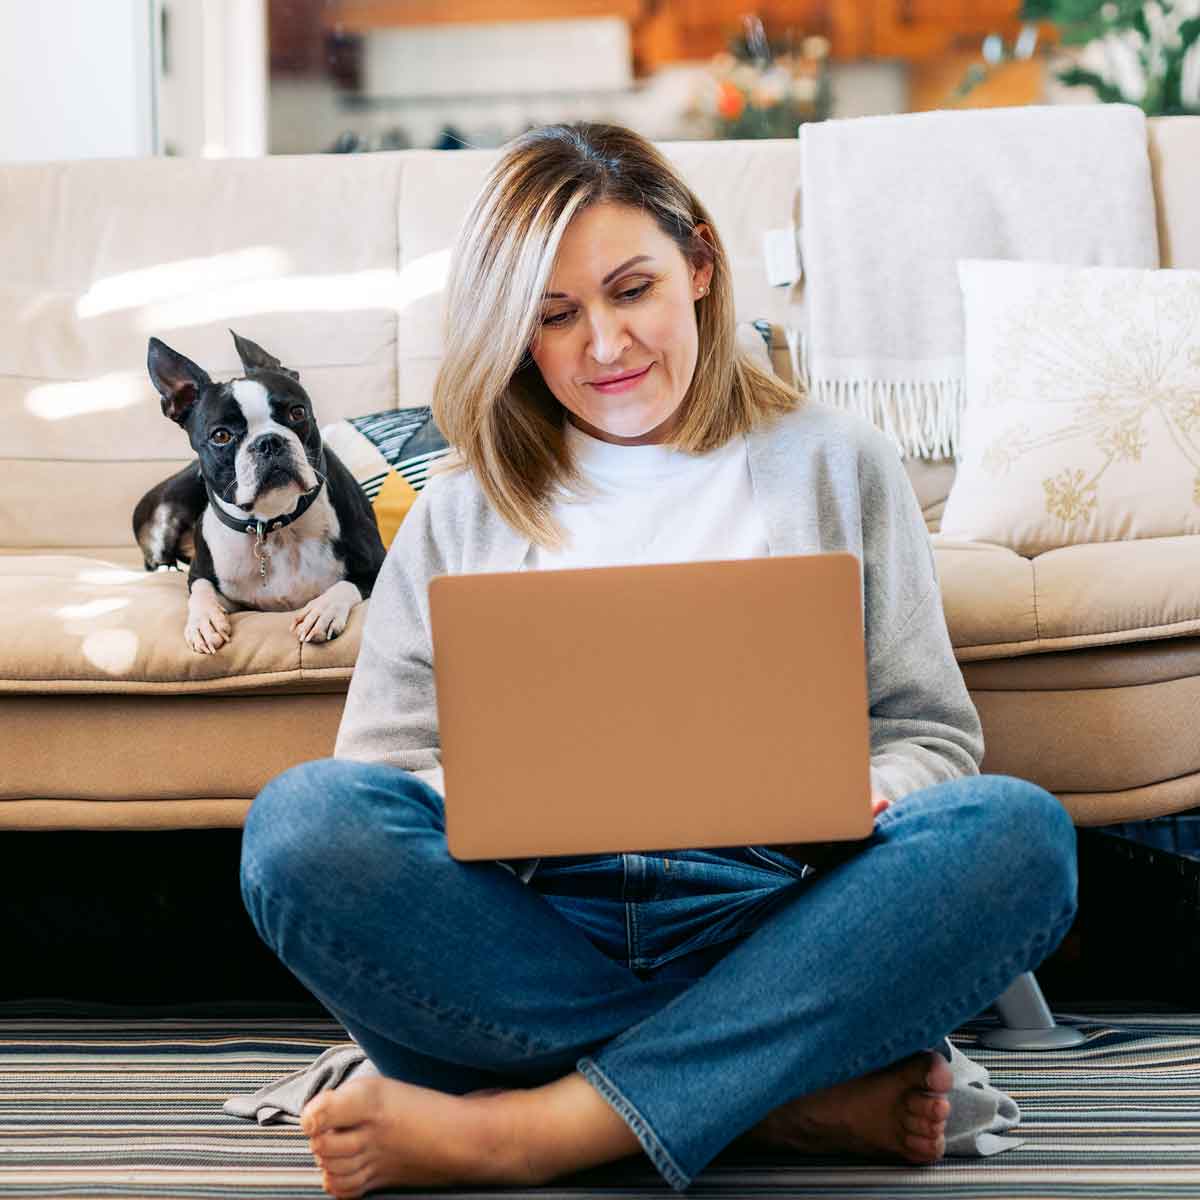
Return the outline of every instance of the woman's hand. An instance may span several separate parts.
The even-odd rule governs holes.
[[[785,844],[774,847],[799,863],[807,864],[818,870],[826,870],[851,857],[864,847],[869,838],[840,841]],[[889,807],[891,802],[881,793],[873,789],[871,795],[872,814],[875,819]]]

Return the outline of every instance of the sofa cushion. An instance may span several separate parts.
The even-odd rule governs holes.
[[[196,655],[183,640],[188,590],[183,572],[152,572],[80,557],[0,554],[0,602],[3,611],[22,614],[22,620],[7,623],[0,638],[0,691],[26,693],[344,691],[356,658],[366,606],[356,606],[344,634],[330,644],[299,644],[289,630],[289,613],[233,612],[234,637],[216,655]],[[1200,536],[1070,546],[1028,560],[1002,547],[953,541],[937,534],[933,540],[950,636],[960,662],[1192,635],[1200,633]]]
[[[389,547],[400,525],[426,481],[432,464],[450,454],[450,447],[433,420],[430,407],[390,410],[347,419],[321,429],[324,444],[333,450],[358,482],[371,502],[384,546]]]
[[[1200,590],[1194,583],[1200,576],[1200,535],[1068,546],[1027,559],[1006,548],[986,543],[957,541],[942,533],[932,537],[950,637],[960,662],[1200,634]]]
[[[297,762],[331,755],[345,695],[304,693],[220,696],[196,693],[186,695],[108,695],[100,702],[91,695],[0,695],[0,718],[6,731],[4,769],[0,774],[0,828],[47,820],[46,804],[64,804],[93,828],[96,821],[81,805],[103,809],[135,798],[142,813],[155,801],[178,809],[177,824],[239,825],[249,802],[268,781]],[[126,824],[138,814],[130,810],[119,823]]]
[[[986,731],[983,770],[1031,779],[1063,799],[1078,824],[1094,824],[1194,807],[1200,785],[1200,739],[1194,735],[1195,714],[1200,704],[1200,637],[1181,637],[1127,645],[1101,646],[1013,658],[964,663],[963,674]]]
[[[291,613],[232,612],[233,637],[216,655],[195,654],[183,639],[187,605],[186,577],[182,572],[133,570],[93,559],[46,555],[0,555],[0,610],[20,617],[6,622],[0,637],[0,691],[11,693],[129,693],[309,691],[345,691],[358,650],[366,606],[355,606],[344,633],[331,643],[299,643],[290,630]]]
[[[958,264],[965,308],[966,394],[958,468],[940,526],[947,535],[1004,544],[1026,555],[1076,543],[1200,533],[1200,271],[1062,267],[1039,263],[968,260]]]

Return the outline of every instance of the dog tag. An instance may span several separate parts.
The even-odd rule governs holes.
[[[254,551],[259,560],[260,568],[260,585],[265,585],[267,576],[267,567],[269,555],[263,536],[264,523],[260,522],[257,527],[257,536]]]

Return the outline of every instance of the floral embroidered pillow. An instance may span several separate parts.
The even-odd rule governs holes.
[[[957,470],[941,523],[942,536],[999,543],[1029,557],[1070,544],[1200,533],[1200,271],[1065,267],[1035,263],[965,260],[958,263],[965,318],[966,397]]]

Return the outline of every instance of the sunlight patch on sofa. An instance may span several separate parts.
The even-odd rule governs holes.
[[[237,283],[254,282],[286,275],[292,264],[291,256],[279,248],[263,245],[203,257],[168,262],[99,279],[80,298],[76,305],[76,317],[86,319],[139,307]]]
[[[111,629],[94,632],[85,637],[81,647],[81,653],[86,660],[99,669],[111,675],[122,675],[128,672],[136,660],[138,645],[138,635],[131,630],[123,629]]]
[[[58,421],[90,413],[128,408],[145,402],[147,389],[145,373],[140,371],[114,373],[86,380],[41,385],[29,391],[24,401],[26,409],[34,415],[48,421]]]
[[[84,619],[97,616],[116,611],[129,605],[130,601],[128,597],[109,597],[96,599],[82,604],[62,606],[56,610],[56,615],[70,619]]]
[[[444,288],[451,254],[448,249],[420,257],[398,272],[388,269],[374,269],[337,275],[295,275],[275,279],[246,281],[145,306],[138,317],[140,327],[147,332],[202,326],[264,313],[384,310],[401,311],[419,300]]]
[[[76,582],[91,584],[114,584],[137,583],[152,578],[154,573],[137,570],[132,570],[116,566],[82,568],[74,577]]]

